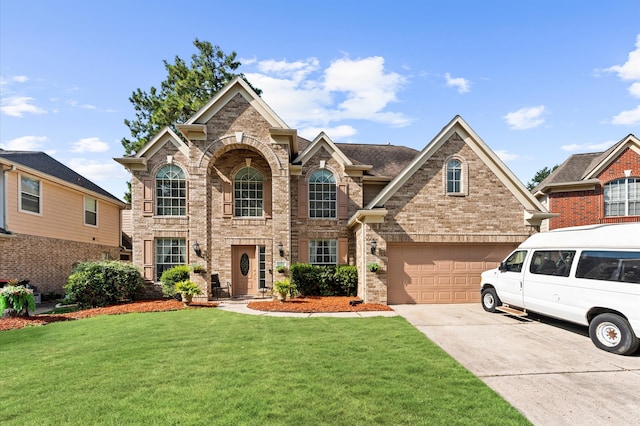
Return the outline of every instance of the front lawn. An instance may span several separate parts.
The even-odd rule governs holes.
[[[244,315],[212,309],[188,309],[180,311],[106,316],[0,332],[0,415],[3,425],[120,424],[313,425],[432,424],[530,424],[517,411],[400,317],[345,318],[288,318]]]

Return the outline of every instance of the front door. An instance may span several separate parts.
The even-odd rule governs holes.
[[[232,293],[235,295],[253,295],[257,294],[256,275],[256,246],[232,246]]]

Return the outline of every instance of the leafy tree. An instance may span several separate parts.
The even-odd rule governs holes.
[[[183,123],[208,101],[231,80],[238,75],[245,79],[244,74],[235,72],[242,64],[236,60],[236,51],[227,56],[218,46],[214,46],[209,42],[196,39],[193,43],[198,50],[197,54],[192,55],[190,65],[176,55],[174,63],[163,60],[167,75],[166,80],[161,83],[160,88],[151,87],[148,92],[139,88],[135,90],[129,100],[134,106],[136,118],[132,120],[125,119],[124,123],[130,130],[131,138],[123,138],[121,142],[125,150],[126,155],[134,154],[159,131],[166,126],[174,127],[175,123]],[[126,201],[130,202],[130,182],[129,191],[125,196]],[[261,90],[257,89],[250,85],[257,94],[261,95]]]
[[[531,181],[526,184],[528,190],[532,190],[534,188],[553,172],[557,169],[558,165],[554,165],[550,170],[547,166],[537,172],[534,176]]]

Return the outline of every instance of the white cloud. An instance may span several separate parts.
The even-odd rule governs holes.
[[[79,103],[75,100],[68,100],[67,103],[73,107],[81,108],[86,109],[94,110],[97,108],[93,105],[89,104],[77,104]]]
[[[629,93],[633,96],[639,98],[640,98],[640,82],[634,82],[629,88]]]
[[[36,114],[46,114],[46,110],[31,104],[36,100],[34,98],[21,96],[13,96],[11,97],[3,98],[0,107],[0,111],[7,115],[17,117],[23,117],[23,114],[27,113]]]
[[[323,131],[335,142],[342,142],[346,138],[357,134],[357,130],[353,127],[348,125],[341,125],[333,127],[326,128],[318,127],[307,127],[299,130],[299,135],[304,138],[311,140],[313,140],[319,133]]]
[[[635,109],[621,112],[617,115],[612,118],[612,123],[616,125],[620,125],[631,126],[640,125],[640,104]]]
[[[636,49],[630,52],[628,56],[627,62],[622,65],[615,65],[606,69],[605,71],[613,72],[617,73],[619,77],[623,80],[640,80],[640,33],[636,39]]]
[[[106,152],[109,148],[109,144],[100,140],[98,137],[92,137],[88,138],[84,138],[74,142],[71,152],[75,152],[79,153],[86,152]]]
[[[24,136],[22,137],[16,138],[2,144],[4,150],[25,151],[40,151],[40,149],[48,139],[46,136]]]
[[[572,152],[582,151],[583,152],[596,152],[603,151],[607,149],[613,145],[617,141],[607,141],[602,143],[580,144],[576,144],[562,145],[561,148],[563,151]]]
[[[517,154],[511,153],[507,151],[503,150],[495,150],[496,155],[505,163],[511,161],[517,160],[521,158],[521,156]]]
[[[521,130],[533,128],[543,124],[545,120],[542,116],[545,111],[545,106],[537,106],[535,107],[523,108],[517,111],[509,113],[502,117],[507,123],[512,130]]]
[[[457,88],[459,93],[466,93],[470,91],[470,81],[464,78],[458,77],[453,79],[450,74],[446,72],[445,76],[446,82],[447,87],[453,87]]]
[[[106,159],[102,162],[94,161],[83,158],[74,158],[68,161],[67,165],[72,169],[84,177],[94,182],[102,182],[111,181],[119,179],[129,179],[130,177],[125,170],[125,169],[110,159]]]
[[[323,69],[316,58],[292,62],[268,60],[257,63],[258,73],[244,73],[250,82],[264,91],[261,97],[291,125],[298,128],[301,134],[309,135],[319,129],[324,129],[331,138],[338,136],[325,129],[331,128],[343,135],[352,135],[355,131],[350,125],[342,126],[344,121],[357,119],[384,123],[394,126],[406,126],[411,120],[403,114],[386,110],[390,103],[397,102],[397,94],[406,82],[406,78],[399,74],[386,71],[384,67],[384,57],[370,57],[356,60],[344,58],[333,61],[327,68]]]
[[[6,85],[14,82],[19,83],[23,83],[27,81],[28,81],[28,77],[24,76],[13,76],[7,79],[0,77],[0,85]]]

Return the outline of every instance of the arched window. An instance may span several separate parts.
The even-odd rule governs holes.
[[[237,172],[234,179],[234,201],[235,203],[234,216],[241,217],[259,217],[263,216],[263,177],[261,173],[252,167],[244,167]]]
[[[161,167],[156,176],[156,214],[161,215],[182,216],[186,215],[186,186],[185,175],[181,168],[172,164]]]
[[[604,185],[604,200],[605,216],[635,216],[640,215],[640,178],[623,178],[608,183]]]
[[[447,163],[446,170],[446,188],[447,193],[463,193],[462,182],[462,165],[460,161],[456,159],[452,159]]]
[[[309,218],[336,218],[336,199],[337,201],[336,180],[332,173],[325,169],[321,169],[313,173],[309,180]]]

